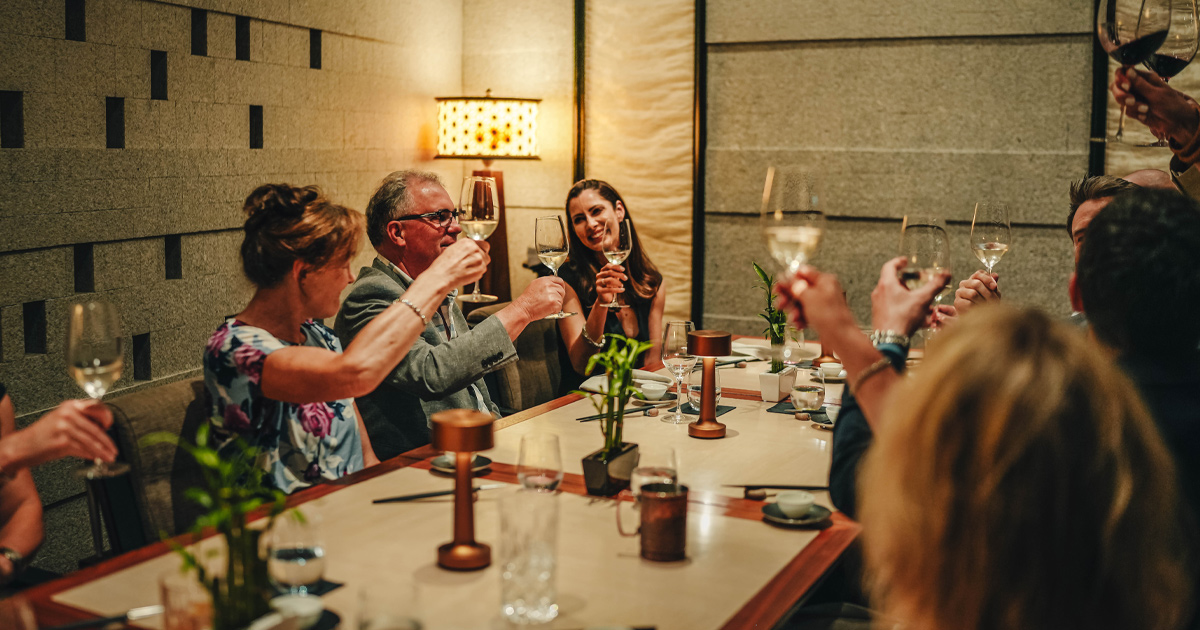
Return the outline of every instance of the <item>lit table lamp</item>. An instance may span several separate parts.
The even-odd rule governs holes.
[[[508,272],[508,252],[503,177],[502,171],[490,169],[493,159],[540,159],[537,135],[537,118],[540,99],[508,98],[492,97],[489,89],[484,97],[438,97],[438,158],[483,159],[484,170],[474,170],[472,175],[495,178],[497,190],[497,210],[501,221],[489,239],[492,264],[481,280],[481,290],[496,296],[502,301],[511,300],[511,290]]]
[[[726,426],[716,421],[716,358],[731,355],[731,336],[728,332],[713,330],[701,330],[688,333],[688,349],[690,354],[701,358],[703,363],[700,407],[698,421],[688,424],[688,434],[693,437],[707,439],[723,438],[726,434]]]
[[[492,448],[494,444],[493,424],[494,420],[491,414],[462,409],[453,409],[432,414],[432,444],[435,449],[453,452],[455,456],[455,477],[453,541],[438,547],[438,565],[447,569],[465,571],[482,569],[490,565],[490,548],[487,544],[475,542],[474,535],[473,493],[471,463],[474,452]]]

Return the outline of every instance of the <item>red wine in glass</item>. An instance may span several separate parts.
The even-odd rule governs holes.
[[[1110,56],[1122,65],[1130,66],[1147,61],[1162,45],[1166,39],[1168,31],[1164,29],[1159,31],[1155,31],[1123,44],[1109,51]]]
[[[1173,0],[1101,0],[1096,19],[1097,34],[1100,45],[1111,57],[1123,66],[1129,66],[1144,62],[1161,47],[1166,40],[1172,25]],[[1124,108],[1122,106],[1116,134],[1108,139],[1114,142],[1123,142]]]
[[[1145,67],[1156,73],[1165,81],[1167,81],[1178,74],[1190,64],[1191,59],[1184,59],[1170,55],[1165,55],[1157,53],[1153,54],[1143,62]]]

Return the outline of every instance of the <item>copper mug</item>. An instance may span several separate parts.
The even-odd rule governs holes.
[[[620,502],[617,508],[617,522],[620,535],[628,537],[641,535],[640,548],[640,556],[648,560],[664,562],[684,560],[686,558],[687,506],[688,487],[672,483],[653,483],[642,485],[639,497],[641,520],[639,528],[633,532],[626,532],[622,526],[620,515]]]

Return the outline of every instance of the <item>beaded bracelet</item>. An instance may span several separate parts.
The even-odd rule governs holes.
[[[415,305],[405,298],[403,298],[396,301],[409,307],[421,320],[424,325],[428,326],[428,320]]]
[[[860,373],[849,386],[849,390],[853,393],[858,391],[862,384],[869,379],[883,370],[892,366],[891,359],[884,357],[872,364]]]
[[[602,333],[601,338],[598,342],[590,338],[587,332],[586,327],[584,327],[581,332],[583,339],[592,346],[597,349],[600,349],[604,347],[604,337]]]

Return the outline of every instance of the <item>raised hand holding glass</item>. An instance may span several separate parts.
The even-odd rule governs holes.
[[[460,196],[459,207],[460,216],[459,221],[464,235],[476,241],[486,240],[499,225],[497,188],[495,179],[490,177],[468,176],[464,180]],[[497,296],[481,294],[478,280],[472,294],[462,297],[462,301],[475,303],[497,301]]]

